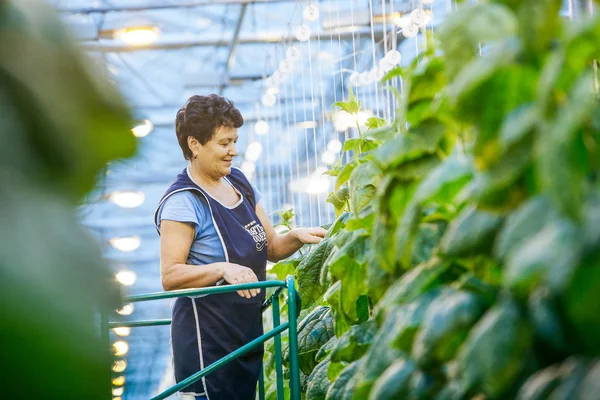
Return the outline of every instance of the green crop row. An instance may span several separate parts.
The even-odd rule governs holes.
[[[328,198],[340,217],[330,226],[327,238],[301,256],[274,266],[273,274],[295,273],[304,308],[299,337],[303,395],[307,400],[394,399],[600,399],[600,247],[600,203],[599,170],[600,110],[597,61],[600,57],[600,17],[566,20],[560,17],[561,0],[495,0],[460,6],[427,41],[426,50],[409,66],[392,70],[383,80],[402,78],[402,93],[394,92],[398,105],[394,122],[372,118],[359,136],[344,143],[350,161],[329,171],[336,179],[335,191]],[[362,105],[351,92],[348,100],[334,105],[356,116]],[[274,398],[273,381],[269,379],[268,398]],[[266,367],[267,375],[272,379],[272,368]]]

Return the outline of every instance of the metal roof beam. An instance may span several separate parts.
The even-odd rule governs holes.
[[[163,39],[147,45],[137,46],[126,45],[116,41],[104,42],[81,42],[80,45],[84,50],[92,52],[114,53],[121,52],[132,52],[146,50],[168,50],[207,46],[212,47],[217,47],[230,46],[232,40],[228,39],[217,38],[213,39],[183,40],[169,40]],[[281,42],[298,41],[294,35],[280,34],[255,34],[244,36],[239,38],[239,44],[256,44],[269,43],[276,44]],[[370,38],[371,32],[369,27],[350,30],[332,30],[319,32],[321,41],[332,40],[339,40],[344,41],[353,39],[353,34],[355,39],[357,35]],[[383,39],[385,32],[379,29],[375,31],[375,41],[377,42]],[[317,32],[311,32],[311,40],[317,40]]]
[[[228,56],[227,61],[225,67],[225,79],[229,82],[229,75],[232,67],[235,61],[235,57],[238,45],[239,45],[240,33],[244,18],[246,13],[247,7],[247,3],[242,4],[233,36],[228,49]],[[220,95],[222,95],[226,85],[222,84],[220,87]]]
[[[181,8],[193,8],[203,6],[225,5],[232,4],[240,4],[269,3],[294,2],[297,0],[210,0],[208,1],[190,1],[182,3],[166,4],[152,4],[137,6],[117,6],[95,7],[89,7],[85,8],[79,7],[58,7],[57,10],[62,13],[71,14],[87,14],[98,13],[121,12],[133,12],[142,11]]]

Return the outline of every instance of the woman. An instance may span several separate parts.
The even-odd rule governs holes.
[[[155,223],[161,237],[161,277],[164,290],[195,288],[225,284],[241,284],[265,280],[267,259],[274,262],[290,256],[306,243],[319,243],[327,232],[321,228],[295,229],[285,234],[277,234],[260,202],[261,194],[248,180],[240,170],[231,167],[232,161],[238,154],[236,147],[238,129],[243,123],[243,117],[231,102],[217,95],[191,97],[176,116],[176,135],[184,156],[190,163],[163,196],[155,214]],[[171,331],[175,376],[178,383],[262,334],[261,304],[266,296],[258,289],[192,298],[178,298],[173,306]],[[261,346],[181,391],[193,395],[199,400],[249,400],[255,398],[255,389],[262,363],[263,350]]]

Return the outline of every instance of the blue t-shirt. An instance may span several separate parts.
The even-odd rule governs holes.
[[[209,205],[203,195],[195,191],[188,190],[175,193],[166,199],[158,211],[159,230],[162,219],[194,224],[195,234],[186,263],[190,265],[202,265],[226,261],[225,256],[221,242],[212,219]],[[259,190],[251,183],[257,205],[262,196]],[[246,198],[240,201],[247,201]]]

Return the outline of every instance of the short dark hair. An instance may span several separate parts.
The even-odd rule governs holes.
[[[215,94],[202,96],[198,95],[191,96],[184,106],[177,112],[176,121],[176,132],[177,138],[185,159],[187,160],[191,159],[193,155],[188,143],[188,137],[191,136],[195,138],[203,145],[210,141],[217,129],[223,126],[231,128],[238,128],[242,126],[244,122],[240,111],[234,106],[233,102],[225,98]]]

